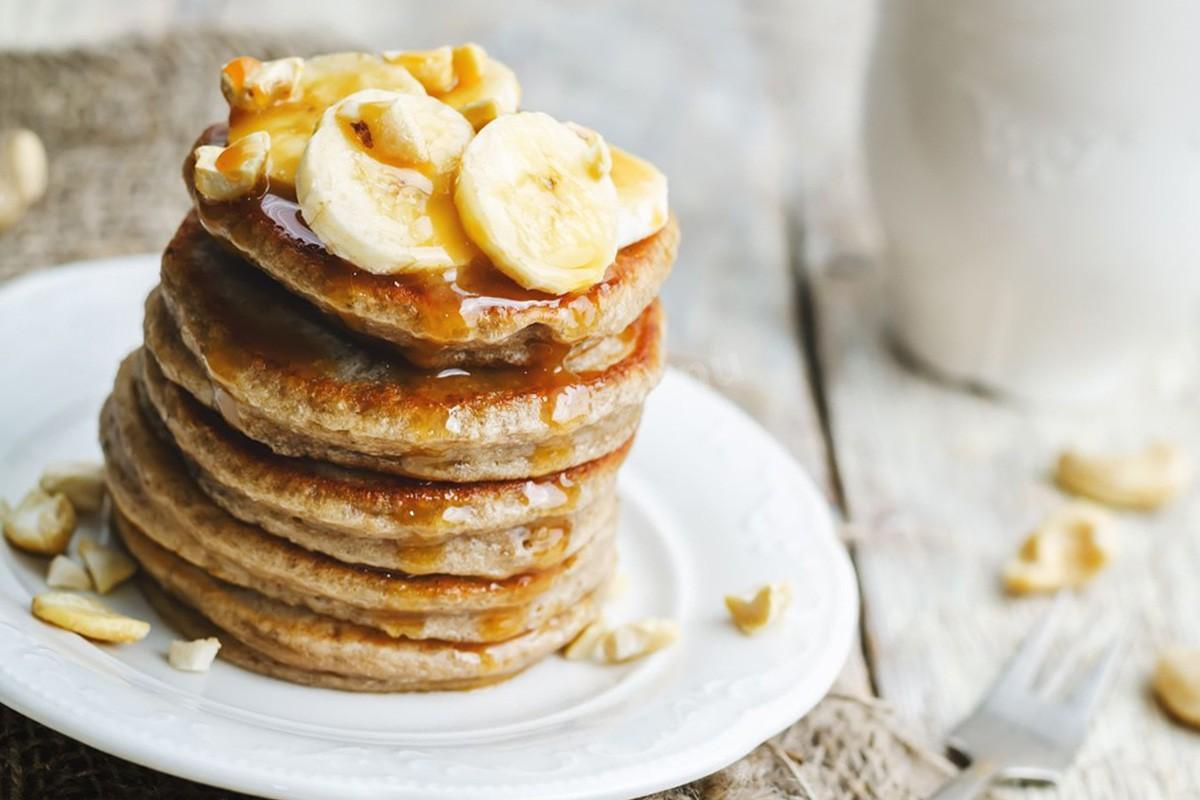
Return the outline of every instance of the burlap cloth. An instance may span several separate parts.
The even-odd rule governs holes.
[[[217,67],[231,56],[248,53],[264,57],[310,53],[338,46],[327,41],[251,37],[213,32],[191,32],[154,41],[120,40],[102,48],[44,53],[0,53],[0,127],[23,125],[41,134],[50,155],[51,179],[47,197],[10,230],[0,234],[0,280],[37,268],[78,259],[157,250],[165,244],[188,204],[178,173],[182,154],[203,126],[224,113],[215,78]],[[946,768],[942,760],[898,731],[885,704],[863,696],[849,680],[803,720],[722,773],[660,795],[663,800],[690,798],[877,798],[903,800],[922,796]],[[96,798],[216,798],[236,795],[155,772],[89,748],[0,706],[0,797],[9,800]]]

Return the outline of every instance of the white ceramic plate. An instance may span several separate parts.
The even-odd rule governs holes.
[[[857,595],[853,575],[822,498],[791,458],[749,418],[709,389],[677,373],[669,373],[649,402],[639,437],[622,475],[621,554],[632,587],[610,609],[614,619],[651,615],[679,619],[683,634],[678,646],[626,667],[604,667],[551,657],[508,683],[471,692],[416,695],[364,695],[301,687],[255,675],[219,661],[206,675],[175,672],[163,657],[173,635],[128,584],[109,597],[118,609],[153,622],[151,636],[134,646],[100,646],[37,621],[28,613],[31,595],[44,589],[45,562],[0,547],[0,701],[59,731],[126,759],[202,782],[277,798],[590,798],[635,796],[680,784],[729,764],[807,712],[829,689],[848,651],[857,622]],[[74,265],[18,280],[0,291],[0,496],[16,501],[51,459],[97,458],[96,419],[119,359],[141,339],[142,299],[157,277],[157,257],[136,257]],[[790,581],[796,596],[784,622],[756,638],[741,636],[728,621],[721,597],[775,580]],[[99,521],[89,521],[95,535],[106,536]]]

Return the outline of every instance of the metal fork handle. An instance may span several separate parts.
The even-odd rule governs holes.
[[[929,800],[975,800],[982,797],[999,771],[999,765],[983,759],[977,759],[955,777],[947,781]]]

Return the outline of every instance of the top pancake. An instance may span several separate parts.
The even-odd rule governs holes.
[[[279,452],[416,477],[459,482],[533,477],[567,469],[619,449],[633,434],[645,397],[660,377],[663,362],[661,312],[655,302],[620,335],[576,357],[532,367],[503,366],[436,372],[413,367],[397,355],[368,347],[218,245],[191,216],[187,218],[163,255],[162,284],[147,303],[146,345],[165,375],[208,406],[217,408],[233,427]]]
[[[303,220],[296,202],[273,193],[234,202],[211,202],[195,191],[192,175],[195,157],[188,155],[183,175],[202,223],[210,233],[296,293],[356,331],[397,345],[415,363],[436,367],[496,363],[526,364],[537,359],[545,344],[572,345],[617,334],[633,322],[655,298],[674,260],[679,238],[678,226],[673,216],[659,233],[622,249],[602,281],[582,292],[558,296],[524,289],[483,260],[454,269],[381,276],[360,270],[329,252]],[[216,124],[205,131],[195,145],[225,144],[228,126]]]

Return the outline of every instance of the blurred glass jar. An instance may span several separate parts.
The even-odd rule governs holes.
[[[866,100],[865,139],[869,181],[889,248],[893,321],[901,345],[920,361],[949,377],[1034,399],[1071,399],[1106,391],[1179,334],[1195,309],[1200,281],[1200,3],[1177,0],[885,0],[882,5]]]

